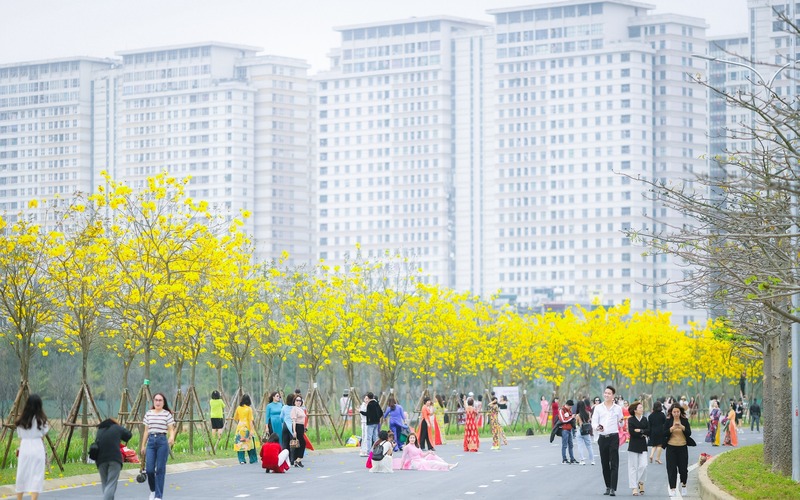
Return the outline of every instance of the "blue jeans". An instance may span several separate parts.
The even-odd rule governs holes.
[[[371,424],[367,426],[367,434],[366,438],[368,445],[368,450],[372,450],[372,445],[378,440],[378,436],[380,428],[380,424]]]
[[[755,425],[756,430],[760,432],[760,415],[756,416],[751,416],[751,431],[753,431]]]
[[[566,452],[568,447],[569,451],[570,460],[574,460],[573,447],[573,435],[572,430],[567,430],[563,429],[562,432],[562,460],[567,460]]]
[[[400,436],[401,432],[404,428],[402,424],[398,423],[390,423],[389,428],[394,433],[395,439],[394,451],[398,451],[403,448],[400,444]]]
[[[586,460],[584,457],[584,447],[588,452],[589,460],[593,462],[595,459],[593,454],[592,441],[592,436],[589,434],[584,435],[580,435],[580,430],[577,439],[578,442],[577,447],[579,452],[582,460]],[[583,447],[579,446],[583,442]]]
[[[155,492],[155,498],[163,498],[167,461],[169,454],[169,447],[166,434],[151,434],[148,438],[146,452],[146,470],[149,488],[151,492]]]

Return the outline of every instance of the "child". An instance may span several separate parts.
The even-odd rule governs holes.
[[[218,440],[222,438],[224,425],[224,412],[225,406],[224,402],[221,398],[219,391],[215,390],[211,393],[210,408],[210,416],[212,432],[212,436],[216,433]]]
[[[262,440],[262,445],[260,453],[262,464],[262,468],[265,468],[265,473],[273,472],[278,473],[283,473],[290,468],[288,463],[289,453],[289,449],[282,450],[279,441],[278,434],[273,432],[267,439],[266,435]]]

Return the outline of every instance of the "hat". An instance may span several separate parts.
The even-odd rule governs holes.
[[[468,395],[468,396],[472,397],[470,396],[474,396],[474,393],[473,392],[469,392]]]

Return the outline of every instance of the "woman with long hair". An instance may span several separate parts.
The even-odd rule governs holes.
[[[394,396],[390,396],[387,400],[387,405],[383,415],[384,420],[388,420],[389,425],[389,429],[393,432],[397,439],[394,443],[394,451],[402,450],[402,446],[399,442],[399,437],[403,429],[405,429],[405,420],[403,407],[398,404]]]
[[[734,447],[738,445],[738,441],[736,423],[736,418],[735,403],[731,401],[728,415],[723,420],[722,428],[724,432],[724,437],[723,446],[732,446]]]
[[[432,408],[432,402],[430,398],[426,397],[423,401],[421,412],[420,421],[417,433],[419,437],[420,447],[424,450],[427,444],[429,450],[433,451],[434,447],[433,443],[435,438],[435,423]]]
[[[649,456],[649,462],[653,463],[655,454],[655,462],[662,465],[661,454],[663,450],[664,440],[664,433],[666,420],[666,416],[663,411],[662,402],[656,401],[653,406],[653,410],[648,417],[648,425],[650,430],[649,441],[649,445],[651,449]]]
[[[632,490],[632,496],[638,496],[644,493],[644,489],[646,478],[648,460],[647,451],[647,440],[646,436],[650,433],[648,420],[644,416],[644,411],[643,406],[639,401],[635,401],[628,407],[631,415],[628,421],[628,428],[630,432],[630,437],[628,449],[628,462],[629,486]]]
[[[676,488],[678,476],[680,476],[681,492],[682,497],[687,496],[686,484],[688,475],[688,446],[696,446],[695,442],[691,437],[691,427],[683,407],[678,404],[673,404],[665,425],[664,437],[666,441],[666,464],[670,496],[676,496]]]
[[[292,465],[296,467],[304,467],[302,461],[306,447],[305,432],[305,426],[307,413],[303,405],[303,398],[296,394],[290,416],[292,424],[292,439],[297,439],[297,446],[293,448],[290,447],[290,452]]]
[[[545,396],[541,396],[540,403],[541,409],[538,420],[541,427],[546,427],[547,425],[548,416],[550,411],[550,404],[547,400]]]
[[[579,400],[577,404],[576,423],[579,431],[578,436],[578,451],[580,455],[580,465],[586,465],[586,454],[592,465],[595,465],[595,460],[593,452],[592,443],[591,415],[589,402],[588,398],[583,400]],[[587,449],[587,453],[583,452]]]
[[[251,407],[252,403],[251,398],[246,393],[240,398],[240,403],[236,410],[233,418],[236,423],[236,430],[234,444],[234,449],[237,453],[238,459],[240,464],[245,464],[245,452],[247,452],[250,464],[257,463],[258,457],[255,448],[255,428],[253,412]]]
[[[146,412],[143,421],[145,427],[143,435],[144,436],[140,450],[145,456],[146,473],[151,494],[151,498],[163,499],[167,460],[169,456],[169,450],[174,444],[176,427],[173,414],[169,407],[166,396],[162,393],[156,393],[153,397],[153,403],[151,409]]]
[[[711,409],[709,414],[708,431],[705,438],[705,442],[711,443],[714,446],[719,446],[720,442],[719,435],[720,437],[719,426],[721,413],[718,402],[712,399],[711,405]]]
[[[32,499],[36,500],[43,489],[45,472],[45,463],[46,459],[43,439],[49,430],[41,399],[37,394],[30,394],[21,414],[15,422],[16,429],[20,442],[16,478],[16,496],[18,500],[22,499],[25,492],[30,493]]]
[[[446,471],[456,467],[459,463],[449,464],[439,457],[432,451],[426,452],[420,449],[417,440],[417,436],[412,432],[408,437],[408,441],[403,450],[402,458],[398,459],[400,463],[398,469],[404,470],[441,471]]]
[[[281,400],[281,396],[278,391],[274,391],[269,396],[269,402],[266,407],[265,413],[265,417],[267,432],[267,437],[274,433],[281,437],[282,429],[281,411],[284,405]]]
[[[465,452],[477,452],[479,448],[480,443],[477,424],[478,420],[478,415],[474,405],[474,398],[468,398],[465,410],[465,421],[463,447]]]
[[[499,450],[501,441],[503,445],[508,445],[508,443],[503,428],[500,423],[499,418],[499,405],[496,397],[492,396],[488,409],[490,427],[492,434],[492,450]]]

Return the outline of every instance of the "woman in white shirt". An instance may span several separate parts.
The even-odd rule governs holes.
[[[372,473],[393,473],[393,460],[392,456],[393,448],[393,443],[388,440],[388,432],[383,430],[379,432],[379,440],[372,446],[374,451],[379,445],[383,450],[383,458],[380,460],[372,460],[372,467],[368,470]]]

